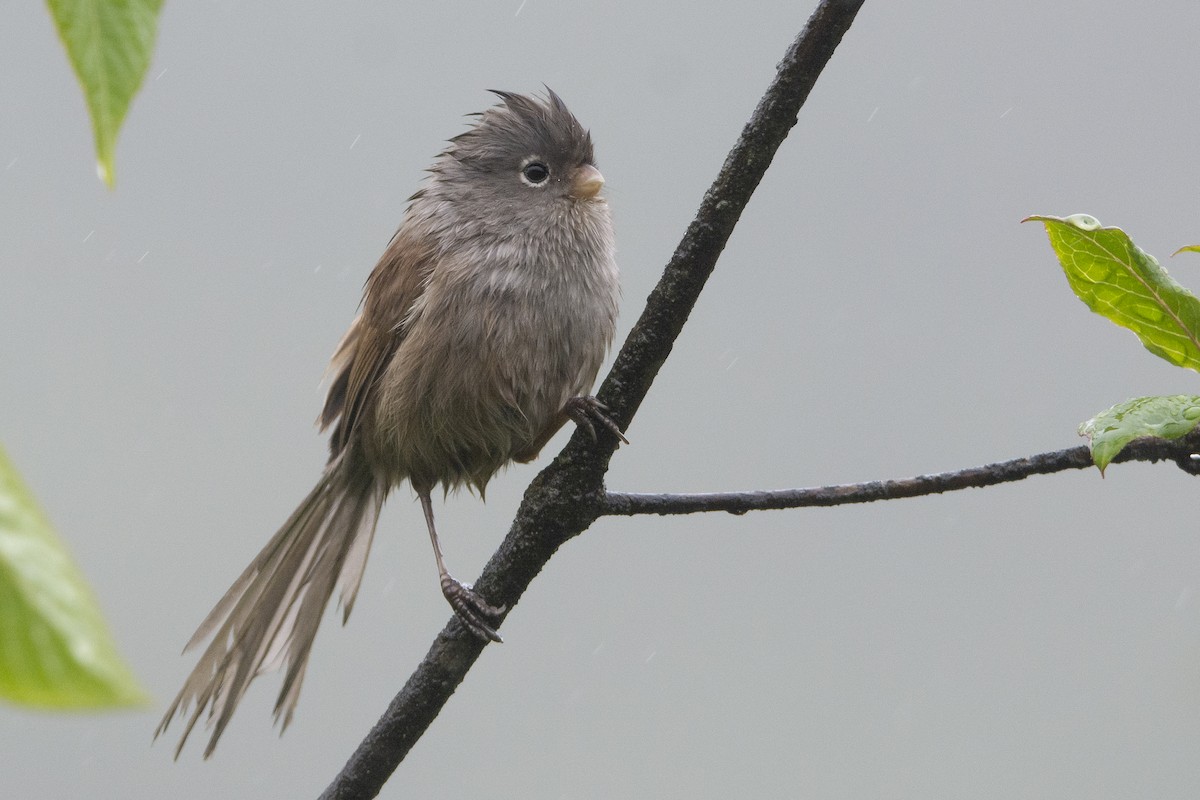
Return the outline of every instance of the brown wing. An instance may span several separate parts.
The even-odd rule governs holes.
[[[392,240],[366,282],[361,312],[342,339],[331,361],[331,369],[336,373],[319,420],[322,431],[337,421],[330,439],[331,461],[346,448],[358,427],[363,414],[374,397],[373,388],[404,337],[403,323],[413,303],[423,292],[432,265],[433,247],[426,237],[419,234],[410,226],[403,226]]]

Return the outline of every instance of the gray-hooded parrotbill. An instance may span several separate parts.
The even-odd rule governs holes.
[[[611,221],[589,135],[556,94],[548,90],[544,98],[497,92],[501,102],[485,111],[437,157],[423,186],[413,195],[404,220],[366,282],[360,311],[332,357],[332,381],[319,423],[332,429],[330,458],[318,483],[203,621],[187,647],[213,637],[159,726],[160,734],[177,712],[188,716],[179,748],[205,711],[212,734],[204,755],[210,755],[252,679],[261,673],[281,668],[285,674],[274,712],[283,727],[291,720],[318,625],[336,587],[345,619],[353,608],[382,503],[391,489],[407,479],[419,497],[433,546],[443,593],[467,629],[480,638],[500,640],[494,628],[503,612],[446,572],[434,527],[431,492],[468,486],[482,493],[491,477],[509,461],[529,462],[568,418],[594,431],[593,422],[620,434],[595,400],[587,395],[613,337],[619,294]]]

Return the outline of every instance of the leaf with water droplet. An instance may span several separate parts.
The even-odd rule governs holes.
[[[146,698],[118,653],[89,588],[2,450],[0,450],[0,698],[28,705],[49,708],[95,708],[142,705]]]
[[[1170,440],[1180,438],[1193,430],[1200,419],[1200,396],[1177,395],[1135,398],[1113,406],[1080,425],[1079,434],[1088,438],[1093,460],[1102,473],[1115,456],[1130,442],[1137,438],[1152,437]]]
[[[1175,365],[1200,371],[1200,300],[1171,277],[1155,258],[1135,245],[1127,234],[1118,228],[1103,227],[1096,218],[1084,213],[1066,217],[1032,216],[1026,219],[1042,222],[1072,289],[1093,311],[1134,332],[1148,350]]]
[[[150,62],[162,0],[48,0],[48,6],[72,66],[82,87],[92,123],[96,150],[98,175],[111,189],[115,180],[115,150],[118,133],[133,97],[139,89]]]

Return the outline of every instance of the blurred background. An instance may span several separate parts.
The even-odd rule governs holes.
[[[391,496],[351,624],[324,623],[292,727],[278,739],[270,716],[278,679],[257,680],[211,761],[201,762],[202,737],[172,763],[176,732],[152,746],[152,728],[195,661],[178,653],[198,622],[318,478],[326,444],[314,429],[325,363],[354,314],[362,286],[432,158],[499,89],[556,89],[593,134],[615,217],[624,283],[623,336],[813,3],[549,2],[310,4],[167,2],[153,63],[120,137],[115,193],[98,182],[83,100],[43,5],[6,3],[0,62],[0,438],[91,582],[127,659],[157,702],[145,711],[79,717],[0,707],[0,762],[8,797],[316,797],[386,706],[448,618],[418,507],[405,486]],[[1200,544],[1195,483],[1172,466],[1134,464],[937,497],[823,510],[603,520],[556,555],[432,727],[381,796],[601,797],[1194,798],[1200,788]],[[1188,2],[970,2],[867,2],[784,144],[611,468],[609,487],[625,491],[707,491],[793,487],[909,476],[1074,446],[1078,422],[1133,395],[1200,392],[1198,376],[1172,368],[1074,299],[1033,213],[1089,213],[1128,232],[1186,285],[1200,286],[1197,256],[1165,257],[1200,238],[1196,204],[1200,5]],[[562,443],[562,433],[539,463],[509,469],[490,485],[486,504],[464,493],[436,507],[454,574],[470,581],[505,534],[524,487]]]

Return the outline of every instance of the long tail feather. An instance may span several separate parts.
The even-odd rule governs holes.
[[[185,651],[216,633],[158,727],[156,737],[164,732],[175,714],[190,715],[175,754],[177,758],[193,728],[207,709],[206,726],[213,731],[203,757],[209,757],[254,676],[284,668],[284,681],[275,706],[275,720],[285,729],[292,717],[317,629],[337,583],[341,583],[340,601],[347,619],[359,586],[386,489],[350,451],[330,462],[321,480],[207,616],[185,647]]]

